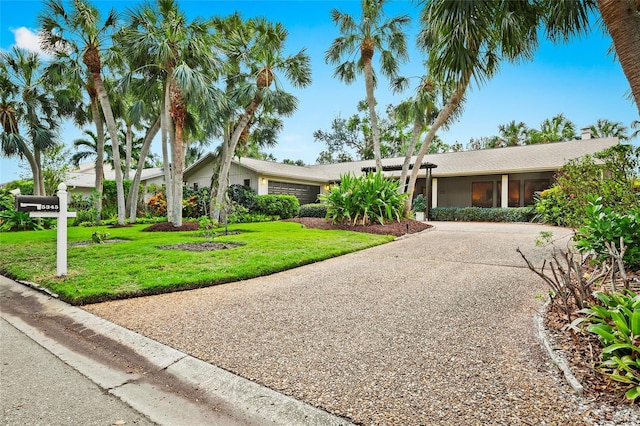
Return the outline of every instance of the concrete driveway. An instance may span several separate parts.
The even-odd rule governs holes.
[[[534,246],[534,240],[542,230],[551,230],[555,237],[569,237],[571,230],[529,224],[435,223],[433,230],[367,250],[258,279],[184,292],[90,305],[86,310],[172,347],[302,401],[362,424],[590,424],[597,410],[571,392],[542,351],[535,334],[533,316],[543,303],[535,297],[547,292],[545,286],[526,266],[515,250],[518,246],[538,265],[550,249]]]

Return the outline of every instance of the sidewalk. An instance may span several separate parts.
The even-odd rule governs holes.
[[[2,413],[2,425],[62,424],[67,425],[112,425],[121,424],[145,426],[155,424],[147,418],[114,396],[105,392],[87,378],[50,353],[4,320],[0,318],[0,397],[0,409]]]
[[[2,424],[51,424],[80,425],[140,424],[185,425],[339,425],[348,423],[337,417],[252,382],[133,332],[8,279],[0,276],[0,315],[3,319],[0,388],[2,399]],[[38,386],[38,393],[31,391]]]

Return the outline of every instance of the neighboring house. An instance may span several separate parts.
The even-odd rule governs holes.
[[[437,166],[430,171],[431,179],[427,185],[427,171],[421,169],[414,194],[422,193],[429,198],[431,207],[515,207],[533,204],[535,193],[549,188],[553,181],[555,172],[570,160],[598,152],[618,144],[618,138],[591,139],[586,132],[581,140],[534,145],[434,154],[424,156],[423,163],[431,163]],[[314,203],[319,195],[327,192],[330,184],[338,182],[342,174],[351,173],[359,176],[364,168],[375,167],[375,161],[371,160],[323,165],[297,166],[248,158],[233,159],[229,177],[229,185],[238,184],[250,187],[258,194],[294,194],[302,204]],[[208,153],[185,170],[184,177],[185,185],[195,187],[210,186],[214,155]],[[404,157],[381,160],[384,166],[394,167],[403,163]],[[386,176],[400,177],[400,171],[385,172]]]
[[[95,187],[95,163],[83,163],[76,169],[71,172],[68,172],[65,180],[68,190],[71,194],[79,194],[86,198],[90,196]],[[160,186],[164,184],[164,172],[163,168],[150,168],[143,169],[141,177],[141,185],[146,188],[150,185],[156,185]],[[109,180],[115,180],[115,172],[110,164],[104,164],[104,179]],[[136,170],[132,170],[132,177]],[[145,190],[142,194],[146,194]]]

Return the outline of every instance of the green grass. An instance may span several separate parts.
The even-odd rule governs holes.
[[[163,250],[158,247],[175,244],[211,241],[197,232],[141,232],[150,225],[136,225],[124,228],[93,228],[73,227],[68,230],[68,269],[66,277],[56,277],[56,230],[32,231],[0,234],[0,273],[15,279],[35,282],[59,295],[64,300],[73,304],[80,304],[201,287],[247,279],[274,273],[374,246],[390,241],[393,237],[346,231],[330,231],[304,228],[300,224],[287,222],[263,223],[230,225],[229,231],[243,231],[239,234],[218,236],[212,241],[240,243],[240,247],[222,250],[200,252],[181,250]],[[110,233],[108,240],[121,239],[127,241],[75,246],[79,242],[90,243],[93,231]]]

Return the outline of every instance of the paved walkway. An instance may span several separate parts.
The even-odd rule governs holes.
[[[217,412],[231,424],[260,423],[255,414],[279,405],[280,411],[268,419],[277,424],[339,424],[345,418],[361,424],[621,424],[639,422],[640,416],[617,418],[609,411],[572,395],[554,367],[550,366],[535,336],[532,317],[541,304],[535,297],[547,290],[535,275],[526,269],[515,249],[519,246],[537,264],[549,250],[534,246],[533,240],[545,227],[527,224],[491,224],[435,223],[436,229],[378,247],[261,278],[209,288],[87,306],[86,310],[148,337],[142,350],[154,354],[159,341],[170,359],[165,369],[159,361],[145,371],[163,370],[173,375],[175,366],[188,361],[176,376],[183,389],[195,383],[197,394],[183,393],[182,397],[195,405],[217,405]],[[241,411],[227,398],[229,390],[219,383],[230,378],[252,386],[262,385],[293,398],[286,403],[303,402],[302,406],[263,402],[267,398],[279,399],[261,388],[241,403]],[[103,333],[122,345],[123,340],[103,322],[89,333]],[[146,372],[133,371],[140,376],[127,384],[145,383]],[[210,375],[211,365],[221,367],[227,376]],[[551,228],[556,236],[569,235],[567,229]],[[150,381],[155,386],[170,378],[162,376]],[[306,414],[285,418],[287,412],[296,410]],[[74,323],[86,323],[76,315]],[[198,363],[195,369],[187,363]]]

